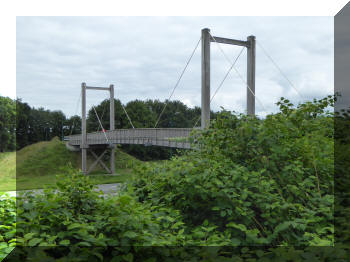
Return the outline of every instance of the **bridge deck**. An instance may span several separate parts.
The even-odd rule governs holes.
[[[136,128],[134,129],[122,129],[110,130],[106,131],[106,137],[103,132],[96,132],[87,134],[87,145],[91,145],[114,144],[136,144],[151,145],[168,147],[181,148],[191,148],[188,139],[193,128]],[[69,145],[74,146],[81,146],[81,140],[82,136],[80,135],[73,135],[66,137]]]

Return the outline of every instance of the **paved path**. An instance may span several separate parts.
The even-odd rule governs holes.
[[[118,192],[122,185],[121,183],[116,183],[112,184],[101,184],[96,186],[98,187],[94,190],[98,191],[102,190],[105,195],[114,195]],[[43,189],[37,189],[33,190],[27,190],[17,191],[17,194],[21,192],[29,192],[31,191],[39,194],[43,192]],[[7,193],[11,196],[16,196],[16,191],[9,191],[5,193]]]

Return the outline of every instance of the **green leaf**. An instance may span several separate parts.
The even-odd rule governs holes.
[[[81,228],[83,226],[81,224],[77,223],[74,223],[70,224],[67,228],[67,230],[72,230],[77,228]]]
[[[232,238],[231,240],[230,238],[230,245],[237,246],[238,246],[242,243],[241,242],[240,240],[236,238]]]
[[[66,246],[70,244],[70,240],[63,240],[59,242],[59,246],[60,245]]]
[[[105,260],[104,259],[103,255],[97,252],[92,253],[100,259],[100,261],[101,261]]]
[[[40,238],[34,238],[32,239],[28,242],[29,247],[30,246],[35,246],[43,240]]]
[[[242,224],[237,224],[233,222],[229,222],[231,223],[226,224],[226,227],[230,227],[238,229],[244,232],[248,231],[247,230],[246,226]]]
[[[137,237],[138,234],[134,232],[130,231],[128,231],[124,233],[123,236],[123,237],[127,237],[132,239],[136,237]]]
[[[133,262],[133,254],[131,253],[126,254],[128,255],[123,255],[123,259],[128,262]]]
[[[80,246],[87,246],[87,247],[91,246],[91,244],[87,242],[83,241],[81,242],[79,242],[75,245]]]
[[[26,234],[22,237],[26,240],[29,240],[30,239],[35,235],[37,234],[35,233],[28,233]]]

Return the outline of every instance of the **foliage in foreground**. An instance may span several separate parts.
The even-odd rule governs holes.
[[[8,195],[0,192],[0,261],[2,261],[13,249],[15,245],[16,223],[16,202],[15,198]]]
[[[281,113],[267,116],[265,120],[223,112],[212,124],[210,128],[197,137],[197,144],[200,150],[191,152],[183,157],[175,158],[165,166],[151,167],[143,167],[138,170],[138,178],[134,183],[137,195],[141,201],[171,206],[180,211],[187,225],[192,228],[204,224],[208,224],[224,235],[232,245],[261,245],[330,246],[334,245],[333,207],[334,209],[333,186],[334,169],[333,118],[323,110],[333,103],[333,97],[301,105],[295,110],[287,99],[279,102]]]
[[[118,196],[103,197],[94,190],[87,177],[73,173],[68,180],[58,183],[58,193],[47,189],[42,196],[28,196],[19,203],[16,241],[17,245],[24,247],[35,245],[36,249],[18,248],[8,261],[33,260],[62,261],[349,261],[349,248],[334,245],[333,187],[334,167],[333,148],[334,138],[332,113],[326,113],[326,108],[333,105],[333,97],[328,98],[300,105],[296,109],[286,100],[280,100],[281,113],[268,116],[265,120],[222,112],[209,129],[196,136],[198,150],[194,150],[180,158],[175,158],[163,165],[159,164],[138,167],[135,181]],[[338,167],[335,172],[347,172]]]
[[[104,198],[97,192],[93,191],[94,187],[86,176],[72,173],[70,178],[58,184],[59,193],[49,189],[45,190],[44,194],[34,196],[29,194],[21,199],[18,203],[17,231],[16,238],[11,234],[4,242],[16,243],[17,247],[6,261],[159,261],[231,261],[238,261],[346,261],[347,255],[343,249],[339,249],[335,252],[313,247],[302,249],[291,247],[235,247],[228,238],[206,222],[194,228],[188,227],[177,210],[168,207],[146,203],[140,204],[133,196],[132,187],[126,188],[125,192],[118,196]],[[3,256],[10,250],[0,250]]]
[[[146,257],[153,258],[171,256],[181,256],[188,259],[193,254],[177,248],[171,251],[165,248],[157,250],[142,247],[163,246],[184,246],[188,244],[206,243],[206,237],[200,237],[184,234],[185,226],[178,211],[167,207],[140,203],[132,196],[132,192],[126,192],[118,196],[104,198],[100,193],[93,190],[93,186],[87,177],[80,174],[71,173],[70,178],[57,183],[58,193],[51,189],[46,189],[43,195],[35,195],[27,194],[19,198],[17,214],[17,232],[16,239],[5,239],[5,241],[15,242],[19,248],[10,256],[9,261],[16,261],[30,259],[36,261],[40,258],[48,261],[62,259],[61,261],[123,261],[141,260]],[[38,247],[36,250],[25,247]]]

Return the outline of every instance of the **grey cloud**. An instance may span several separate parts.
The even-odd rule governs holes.
[[[305,97],[319,97],[333,90],[333,19],[329,17],[17,17],[17,96],[35,106],[43,106],[52,110],[61,110],[68,115],[74,115],[82,81],[90,85],[106,86],[113,82],[117,89],[116,96],[124,103],[134,99],[167,99],[170,93],[200,35],[200,30],[205,27],[210,28],[213,35],[245,40],[248,35],[254,34],[259,42],[264,46]],[[283,95],[296,102],[301,100],[257,46],[257,75],[256,90],[258,98],[262,101],[263,107],[256,102],[258,112],[275,111],[278,98]],[[233,71],[212,102],[212,109],[218,110],[222,104],[228,110],[242,111],[245,107],[245,86]],[[200,106],[200,48],[199,48],[173,97],[191,105]],[[229,65],[214,42],[211,55],[212,61],[212,94],[229,67]],[[109,95],[102,92],[88,93],[88,105],[97,104]],[[244,51],[236,66],[244,78],[246,74],[246,55]],[[222,46],[231,59],[240,51],[240,47]]]

